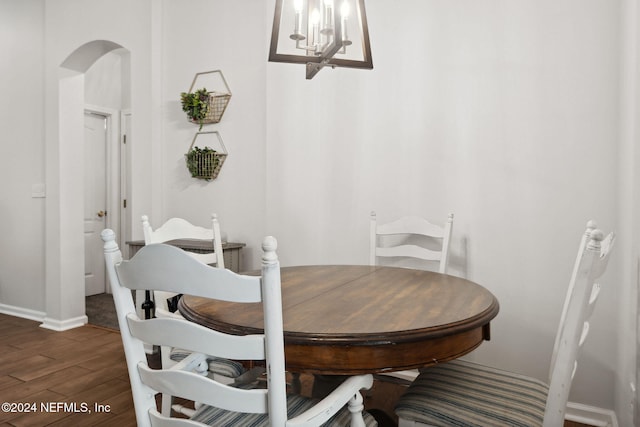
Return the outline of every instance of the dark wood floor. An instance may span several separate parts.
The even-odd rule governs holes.
[[[4,409],[0,412],[0,425],[25,426],[73,426],[106,425],[135,426],[135,416],[121,340],[118,332],[87,326],[62,332],[51,331],[40,327],[36,322],[0,314],[0,401],[16,404],[9,412]],[[85,403],[92,413],[72,413],[69,404],[78,406],[78,411],[82,411]],[[109,412],[95,413],[94,404],[109,405]],[[43,412],[41,402],[51,405],[51,412]],[[24,404],[29,407],[17,407]],[[59,412],[52,412],[59,408]]]
[[[55,332],[39,327],[41,323],[0,314],[0,402],[13,404],[12,408],[0,410],[0,426],[112,426],[127,427],[136,425],[133,404],[119,331],[92,326],[86,326],[62,332]],[[403,391],[403,386],[375,381],[372,391],[365,395],[365,406],[380,419],[380,427],[394,426],[393,404]],[[565,424],[565,427],[581,427],[577,424]],[[48,411],[44,411],[42,403],[48,404]],[[155,357],[149,363],[159,363]]]

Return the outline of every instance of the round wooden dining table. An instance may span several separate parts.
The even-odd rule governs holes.
[[[329,375],[347,375],[396,371],[422,367],[454,359],[468,353],[490,338],[490,322],[499,312],[499,302],[487,289],[466,279],[434,272],[394,267],[335,265],[281,267],[281,275],[286,368],[290,371]],[[240,335],[263,333],[263,316],[261,304],[239,304],[185,295],[180,299],[179,310],[186,319],[219,331]]]

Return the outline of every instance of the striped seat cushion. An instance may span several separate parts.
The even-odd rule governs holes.
[[[268,414],[252,414],[233,412],[209,406],[204,405],[199,408],[191,419],[211,426],[222,427],[269,427]],[[296,395],[291,395],[287,397],[288,418],[292,418],[302,413],[313,406],[317,400]],[[346,406],[333,417],[324,424],[323,427],[344,427],[350,425],[351,415]],[[363,412],[364,420],[367,427],[375,427],[378,425],[376,420],[370,414]]]
[[[210,372],[231,378],[236,378],[245,372],[244,366],[239,362],[223,358],[210,357],[208,360]],[[170,353],[170,359],[177,362],[180,361],[192,353],[186,350],[175,348],[173,348]]]
[[[521,427],[542,426],[548,389],[548,385],[536,379],[464,361],[453,361],[424,369],[399,400],[395,408],[396,414],[402,419],[414,421],[433,426]]]

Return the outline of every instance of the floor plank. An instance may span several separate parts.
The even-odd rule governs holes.
[[[66,394],[57,392],[55,387],[62,385],[75,378],[82,377],[92,371],[74,366],[55,372],[32,381],[19,381],[19,384],[15,384],[9,391],[13,402],[25,401],[28,397],[37,392],[43,390],[48,390],[56,392],[63,395]]]

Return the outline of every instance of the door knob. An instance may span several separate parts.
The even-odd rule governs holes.
[[[102,210],[97,213],[97,216],[101,218],[107,215],[107,212]]]

